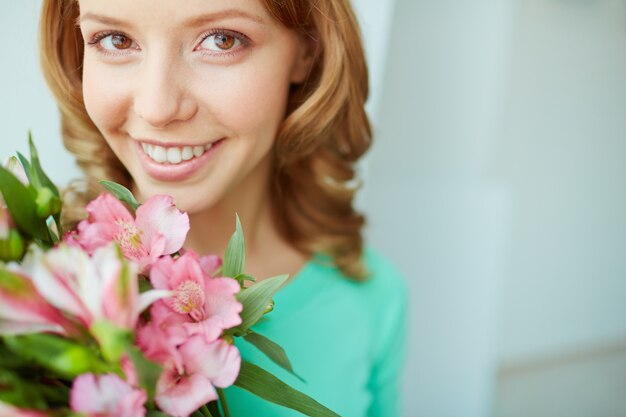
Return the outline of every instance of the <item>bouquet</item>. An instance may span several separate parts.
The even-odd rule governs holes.
[[[30,160],[19,153],[0,169],[0,384],[0,416],[87,416],[91,417],[188,416],[230,416],[223,389],[233,384],[268,400],[309,415],[336,416],[332,411],[255,365],[242,360],[233,339],[240,337],[257,347],[276,363],[293,373],[292,366],[282,348],[250,328],[273,308],[272,298],[288,277],[284,275],[259,281],[244,273],[245,247],[242,228],[238,218],[223,260],[214,255],[201,256],[183,248],[189,225],[188,215],[176,209],[170,196],[155,195],[140,205],[129,190],[113,182],[101,182],[109,191],[86,205],[88,217],[73,230],[63,231],[61,223],[62,200],[58,189],[43,171],[35,147],[30,139]]]

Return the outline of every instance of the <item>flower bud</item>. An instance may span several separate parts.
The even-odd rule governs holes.
[[[41,218],[46,218],[51,215],[55,215],[59,213],[61,209],[61,201],[48,187],[43,187],[37,190],[36,204],[37,208],[37,215]]]
[[[15,261],[19,261],[22,257],[24,253],[25,248],[24,241],[22,237],[16,229],[10,229],[8,232],[8,238],[0,240],[0,260],[6,262]]]
[[[29,183],[28,178],[21,164],[18,159],[14,155],[5,160],[2,166],[7,169],[21,182],[26,185]]]
[[[267,314],[274,310],[274,306],[275,304],[273,299],[271,299],[266,308],[263,314]]]

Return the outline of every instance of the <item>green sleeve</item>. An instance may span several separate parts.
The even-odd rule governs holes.
[[[380,328],[381,346],[378,354],[374,362],[368,388],[372,394],[372,402],[368,411],[368,417],[392,417],[401,415],[401,380],[406,354],[407,330],[407,293],[403,284],[397,291],[401,293],[390,299],[397,301],[386,307],[386,319]]]

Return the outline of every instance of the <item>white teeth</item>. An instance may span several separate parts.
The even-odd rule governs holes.
[[[182,159],[181,155],[181,151],[180,149],[175,147],[172,147],[167,149],[167,161],[171,164],[176,164],[180,163]]]
[[[167,152],[165,148],[160,146],[154,146],[154,149],[151,155],[152,159],[154,159],[156,162],[161,163],[165,162],[167,159]]]
[[[179,164],[183,161],[187,161],[203,155],[205,151],[211,148],[212,144],[210,144],[203,146],[198,146],[170,147],[166,148],[161,146],[142,143],[142,147],[144,151],[150,158],[159,163]]]
[[[194,156],[192,147],[188,146],[184,146],[181,153],[182,160],[186,161],[192,159]]]

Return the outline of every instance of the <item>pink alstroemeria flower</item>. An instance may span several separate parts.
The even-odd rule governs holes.
[[[90,253],[96,249],[112,241],[116,241],[120,246],[124,255],[128,258],[137,262],[142,273],[146,273],[152,264],[161,256],[175,253],[183,246],[189,227],[189,219],[187,214],[181,212],[174,206],[172,197],[160,195],[153,196],[137,209],[135,219],[122,203],[110,194],[103,194],[87,205],[88,219],[81,222],[78,226],[79,235],[78,240]]]
[[[160,324],[167,319],[168,314],[177,313],[178,318],[169,320],[174,320],[181,323],[189,336],[196,334],[203,334],[207,342],[215,341],[221,334],[223,330],[231,328],[241,323],[240,313],[243,307],[237,300],[235,296],[240,290],[239,282],[231,278],[214,278],[204,272],[199,258],[191,251],[187,251],[177,259],[168,258],[161,258],[154,264],[150,274],[150,280],[155,289],[169,290],[173,294],[154,304],[151,312],[152,320]],[[165,303],[171,312],[164,311],[156,304]]]
[[[14,335],[41,332],[51,332],[61,334],[67,334],[66,329],[69,323],[58,310],[49,304],[36,289],[31,279],[21,273],[7,270],[0,270],[0,335]]]
[[[86,414],[89,417],[145,417],[146,410],[144,406],[147,398],[145,391],[133,387],[116,375],[112,374],[97,375],[91,374],[82,374],[74,380],[70,394],[70,406],[72,411]]]
[[[224,388],[233,384],[239,374],[241,359],[238,349],[224,341],[220,340],[208,343],[201,335],[196,335],[189,338],[179,349],[183,362],[184,372],[180,372],[172,362],[166,365],[157,383],[155,401],[161,410],[174,417],[187,417],[201,406],[218,398],[215,387]]]
[[[46,252],[36,251],[24,261],[24,267],[31,277],[37,289],[48,302],[63,311],[73,316],[88,328],[95,320],[106,320],[123,329],[134,329],[140,313],[154,301],[169,294],[169,292],[152,290],[139,295],[136,264],[125,260],[114,242],[96,250],[91,257],[81,248],[62,244]]]

